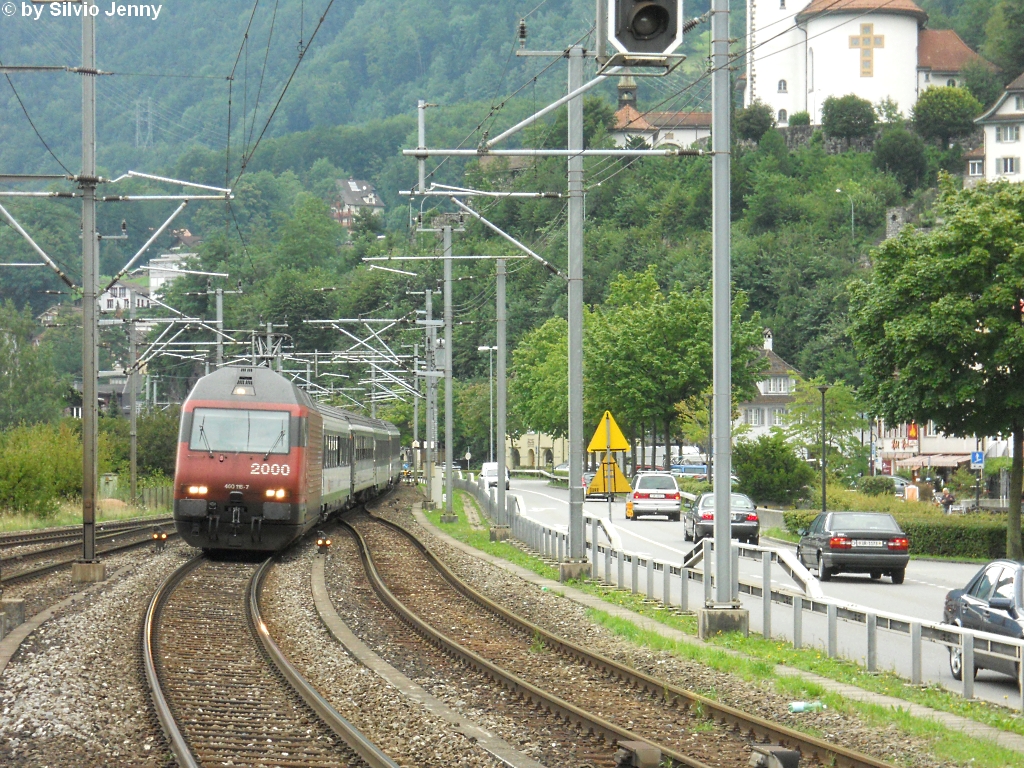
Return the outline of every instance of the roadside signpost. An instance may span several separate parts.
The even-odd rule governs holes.
[[[587,449],[591,453],[603,453],[600,469],[587,489],[587,494],[604,493],[608,500],[608,516],[610,521],[612,514],[612,501],[615,493],[630,493],[631,486],[619,468],[613,456],[613,451],[627,451],[630,446],[610,412],[606,410]]]

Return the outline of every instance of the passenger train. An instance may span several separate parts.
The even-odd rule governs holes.
[[[242,550],[275,551],[285,548],[329,515],[372,497],[396,483],[401,473],[400,434],[393,424],[317,403],[291,381],[268,368],[224,367],[198,380],[182,407],[174,487],[174,516],[176,528],[185,541],[204,550]]]

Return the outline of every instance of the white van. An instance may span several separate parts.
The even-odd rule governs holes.
[[[498,479],[498,466],[497,462],[482,463],[481,476],[486,480],[487,488],[493,487],[497,487]],[[505,486],[506,490],[510,490],[510,474],[506,466],[505,475]]]

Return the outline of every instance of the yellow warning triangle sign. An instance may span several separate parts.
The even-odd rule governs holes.
[[[610,412],[606,410],[596,431],[588,447],[588,452],[611,451],[629,451],[630,445],[615,421]]]
[[[614,493],[631,493],[631,486],[619,468],[617,463],[608,455],[602,462],[598,471],[586,490],[586,495]]]

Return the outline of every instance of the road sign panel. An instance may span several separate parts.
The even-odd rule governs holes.
[[[971,468],[972,470],[984,468],[984,452],[980,451],[975,451],[971,453]]]
[[[606,410],[596,431],[587,448],[588,452],[609,451],[629,451],[630,445],[615,421],[610,412]]]
[[[587,495],[614,493],[628,493],[632,490],[628,481],[619,468],[617,463],[608,455],[603,459],[600,467],[586,490]]]

